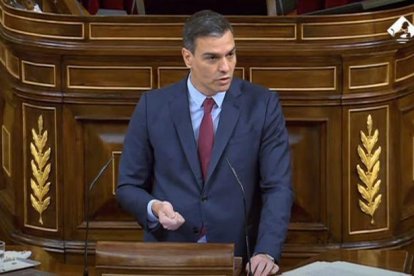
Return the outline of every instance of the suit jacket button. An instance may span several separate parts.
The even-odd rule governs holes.
[[[194,234],[198,234],[199,233],[199,229],[197,227],[193,227],[193,232]]]
[[[208,197],[207,196],[203,196],[201,199],[202,202],[204,202],[208,200]]]

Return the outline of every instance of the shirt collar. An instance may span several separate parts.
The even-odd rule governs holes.
[[[190,74],[187,80],[187,85],[189,93],[190,100],[194,101],[195,102],[197,106],[202,107],[204,100],[208,97],[203,94],[197,89],[195,87],[192,83],[191,80],[191,76]],[[219,109],[220,107],[221,109],[222,103],[223,103],[226,91],[222,91],[224,92],[219,92],[213,96],[212,97]]]

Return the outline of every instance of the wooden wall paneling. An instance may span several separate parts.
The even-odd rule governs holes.
[[[399,198],[402,206],[400,217],[402,228],[408,222],[414,220],[414,98],[412,95],[399,101],[399,111],[401,115],[401,133],[398,150],[399,150],[400,161],[401,171],[400,169],[401,193]]]
[[[21,128],[21,122],[19,114],[19,107],[14,98],[13,94],[13,90],[11,86],[10,79],[15,79],[7,72],[5,61],[0,62],[0,91],[1,95],[0,106],[1,138],[1,154],[0,183],[0,210],[2,210],[0,217],[0,224],[4,230],[6,242],[10,241],[13,232],[16,226],[16,219],[21,217],[18,212],[19,206],[18,202],[20,193],[16,193],[16,183],[22,183],[18,176],[20,171],[22,158],[20,138]],[[1,52],[5,53],[5,49],[3,46]]]
[[[346,126],[344,136],[344,161],[346,175],[344,175],[344,239],[347,241],[358,241],[370,239],[378,239],[390,237],[390,198],[394,195],[391,195],[390,182],[390,158],[389,154],[390,150],[390,108],[388,104],[369,107],[354,107],[344,110]]]
[[[247,68],[246,73],[249,81],[262,85],[278,92],[281,96],[284,105],[293,106],[307,106],[311,105],[315,106],[336,105],[340,105],[342,86],[342,63],[341,56],[330,53],[322,58],[313,54],[298,52],[297,55],[285,55],[284,52],[270,52],[268,56],[256,56],[257,53],[247,52],[241,51],[239,64],[247,63]]]
[[[411,241],[414,234],[410,231],[414,222],[413,211],[413,203],[412,199],[414,179],[413,159],[413,139],[414,133],[412,112],[414,100],[412,95],[402,98],[390,104],[390,146],[389,150],[390,162],[390,214],[391,223],[390,228],[392,238],[376,241],[373,238],[370,244],[380,247],[391,246],[396,242],[405,248],[409,250],[413,249]],[[405,87],[408,81],[404,80],[399,82],[397,87]]]
[[[36,13],[22,13],[20,14],[4,11],[2,25],[8,31],[20,34],[43,38],[49,38],[71,40],[80,40],[85,38],[85,24],[76,20],[54,19],[37,18]]]
[[[90,103],[91,100],[95,99],[126,104],[131,104],[126,101],[132,98],[135,102],[141,94],[156,87],[158,78],[157,69],[157,65],[163,61],[159,57],[125,56],[118,57],[116,56],[105,57],[89,56],[86,58],[81,58],[72,55],[68,55],[63,58],[62,66],[64,71],[63,77],[65,100],[67,102],[74,102]],[[84,97],[88,95],[89,100]],[[176,52],[179,53],[179,48]]]
[[[13,105],[6,99],[4,98],[0,100],[1,128],[1,149],[2,171],[9,180],[12,175],[13,171],[14,149],[13,150],[14,138],[14,132],[13,134],[14,126],[15,110]],[[1,92],[6,94],[7,87],[3,87]],[[2,182],[2,186],[5,187],[5,182]]]
[[[298,38],[297,25],[295,22],[280,23],[270,22],[268,23],[255,23],[251,24],[241,23],[233,23],[234,29],[236,34],[236,42],[243,41],[261,41],[259,40],[268,41],[293,41]]]
[[[22,119],[23,133],[22,137],[23,149],[23,171],[24,199],[23,203],[24,213],[24,227],[30,232],[27,228],[34,229],[43,232],[57,233],[61,231],[59,219],[62,219],[60,213],[60,190],[62,184],[59,177],[60,162],[58,156],[60,153],[60,148],[58,142],[60,135],[58,126],[60,122],[57,108],[53,106],[35,105],[30,103],[22,102]]]
[[[321,172],[326,169],[326,143],[322,143],[326,140],[326,122],[315,120],[315,121],[303,119],[299,122],[288,121],[289,132],[292,154],[293,179],[295,188],[295,203],[293,207],[293,215],[291,221],[294,224],[302,224],[302,230],[309,230],[309,235],[301,235],[294,238],[294,243],[317,243],[321,239],[326,241],[326,236],[317,232],[325,232],[327,229],[326,224],[327,218],[325,213],[327,196],[326,185],[326,180]],[[297,225],[298,229],[301,226]]]
[[[302,39],[305,40],[315,41],[320,40],[318,41],[326,40],[324,41],[347,39],[369,39],[373,37],[377,39],[383,39],[388,37],[387,29],[398,19],[400,15],[395,15],[387,17],[375,19],[376,18],[346,21],[336,21],[304,23],[302,25]]]
[[[143,40],[169,40],[181,42],[181,38],[183,23],[149,23],[151,24],[144,23],[116,23],[98,22],[94,22],[89,25],[90,31],[90,40],[134,40],[138,41]],[[124,28],[127,24],[128,28]],[[168,34],[168,37],[165,35]]]
[[[5,45],[0,41],[0,61],[4,67],[5,65],[6,67],[6,53],[7,49]]]
[[[157,68],[158,81],[156,87],[158,88],[166,86],[171,84],[177,81],[178,80],[183,78],[188,75],[189,71],[189,69],[183,65],[184,66],[171,67],[165,66],[161,66]]]
[[[16,173],[20,170],[17,170],[19,163],[21,155],[20,146],[16,140],[16,125],[20,125],[20,123],[16,123],[16,108],[15,104],[11,99],[11,95],[12,93],[9,86],[5,80],[8,75],[4,67],[0,69],[1,74],[0,81],[0,92],[2,96],[0,100],[0,112],[1,134],[1,158],[0,179],[0,210],[2,210],[0,217],[0,225],[2,225],[1,234],[6,243],[11,243],[11,234],[15,228],[15,218],[19,216],[16,212],[16,206],[17,204],[15,194]]]
[[[350,90],[364,88],[370,88],[383,86],[387,86],[390,82],[389,74],[390,68],[389,70],[390,64],[386,62],[382,62],[384,63],[379,63],[359,65],[351,65],[349,68],[349,80],[348,85]]]
[[[287,123],[292,154],[293,181],[295,193],[295,201],[292,211],[292,215],[287,244],[300,244],[303,248],[310,247],[318,247],[327,244],[341,242],[341,191],[338,185],[338,176],[341,170],[341,145],[337,137],[341,136],[341,124],[337,123],[341,115],[340,109],[331,107],[309,108],[301,108],[300,115],[296,107],[284,107]],[[287,253],[290,253],[288,245]]]
[[[67,87],[71,89],[110,90],[150,90],[152,87],[152,68],[148,66],[114,65],[69,65],[66,67],[67,81]]]
[[[66,155],[65,174],[65,192],[72,194],[70,198],[66,198],[64,205],[66,206],[65,225],[65,232],[68,238],[83,240],[86,223],[85,218],[85,202],[86,190],[98,173],[103,165],[113,156],[112,162],[97,182],[89,194],[90,234],[90,240],[100,240],[111,239],[114,232],[122,233],[122,239],[129,240],[136,240],[141,237],[138,224],[128,215],[121,211],[115,199],[114,188],[117,177],[117,170],[124,137],[130,116],[134,108],[134,102],[127,108],[120,106],[116,107],[78,104],[70,105],[64,110],[65,125],[64,130],[65,135],[71,135],[72,139],[67,139],[67,145],[64,150]],[[75,186],[71,183],[83,183]]]
[[[20,77],[14,85],[13,93],[24,99],[23,101],[33,101],[42,105],[46,105],[50,104],[54,105],[62,102],[62,80],[61,75],[62,73],[60,56],[58,53],[48,54],[43,51],[38,51],[31,46],[27,47],[24,45],[16,45],[7,48],[8,55],[12,54],[19,58],[17,60]]]
[[[344,86],[343,94],[352,94],[356,93],[368,95],[373,95],[373,93],[378,95],[391,93],[392,91],[391,87],[394,77],[394,61],[395,50],[372,54],[366,54],[362,55],[358,53],[347,54],[343,55],[344,63],[344,80],[343,78]]]
[[[14,105],[8,97],[0,98],[0,111],[1,133],[1,155],[0,184],[0,201],[3,205],[3,210],[8,210],[8,214],[4,215],[15,216],[15,199],[14,192],[15,194],[14,180],[17,172],[16,167],[16,162],[17,160],[16,155],[21,151],[16,151],[19,146],[16,140],[15,124],[16,125],[15,117],[16,110]],[[3,95],[10,95],[9,87],[4,84],[3,80],[0,80],[1,90],[0,90]],[[11,221],[2,221],[3,225],[7,225],[11,226]],[[4,69],[0,71],[4,73]]]
[[[84,145],[85,159],[85,180],[83,181],[86,185],[90,185],[102,166],[111,158],[117,154],[118,158],[114,159],[98,181],[90,194],[90,212],[92,220],[109,221],[116,221],[126,215],[121,213],[119,208],[114,208],[118,206],[114,196],[114,188],[116,184],[117,177],[115,168],[119,166],[119,156],[121,152],[124,136],[128,122],[126,118],[122,119],[98,118],[84,118],[78,119],[78,123],[82,125]]]
[[[411,80],[414,76],[414,72],[412,72],[412,68],[414,67],[414,52],[410,51],[401,56],[397,56],[395,59],[395,65],[394,63],[395,72],[394,77],[395,75],[395,81],[396,83],[405,82]]]
[[[262,84],[270,89],[282,92],[283,91],[305,91],[309,92],[316,91],[323,91],[336,92],[337,88],[337,83],[336,79],[337,75],[335,66],[309,66],[306,65],[302,66],[259,67],[250,67],[250,77],[252,82]]]
[[[54,64],[39,62],[35,62],[24,60],[21,61],[22,75],[22,83],[38,86],[55,88],[57,85],[57,66]]]
[[[14,55],[15,54],[10,51],[6,51],[5,60],[6,68],[10,74],[12,76],[17,79],[20,79],[20,73],[19,58]]]
[[[10,124],[5,122],[6,110],[6,105],[8,104],[2,96],[0,99],[0,111],[1,117],[0,115],[1,133],[1,154],[0,158],[1,162],[0,179],[0,192],[6,188],[6,176],[11,177],[11,166],[12,168],[11,161],[11,129]]]

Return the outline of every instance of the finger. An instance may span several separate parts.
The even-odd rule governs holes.
[[[164,212],[160,212],[159,215],[159,220],[161,224],[165,223],[170,224],[174,224],[176,220],[175,213],[174,211],[174,215],[172,215],[168,213]]]
[[[249,268],[249,263],[247,263],[247,269],[249,272],[251,267],[251,275],[259,275],[257,274],[256,274],[258,270],[257,271],[258,262],[257,262],[253,259],[251,259],[250,262],[250,266]]]
[[[270,275],[272,274],[272,270],[274,266],[274,263],[272,262],[267,262],[265,263],[264,264],[264,268],[261,275],[266,276]]]
[[[272,261],[266,261],[265,267],[263,271],[262,275],[276,275],[276,274],[279,270],[279,266]]]
[[[266,256],[264,257],[266,258],[262,260],[264,261],[262,261],[264,265],[263,274],[264,275],[270,275],[273,268],[274,268],[275,264],[275,263]]]
[[[177,221],[179,224],[183,224],[185,221],[185,220],[182,215],[177,212],[175,213],[176,217],[175,217]]]
[[[173,221],[175,219],[173,214],[172,216],[171,213],[162,211],[160,211],[159,214],[159,220],[162,221],[160,220]]]
[[[276,264],[274,264],[272,269],[271,272],[272,275],[276,275],[276,274],[279,270],[279,266]]]
[[[166,216],[164,216],[160,217],[160,222],[165,229],[170,230],[175,230],[179,228],[185,221],[183,217],[177,212],[175,212],[174,217],[175,218],[170,218]]]
[[[258,256],[254,256],[249,260],[251,261],[247,262],[246,267],[246,271],[250,272],[250,268],[251,268],[251,274],[254,275],[255,275],[259,261]],[[250,262],[250,266],[249,265]]]
[[[249,276],[250,274],[250,268],[249,270],[250,266],[249,264],[251,263],[251,259],[250,261],[246,263],[246,268],[245,266],[246,274]]]
[[[255,276],[260,276],[264,275],[265,267],[266,267],[266,263],[262,262],[260,262],[256,264],[254,268],[253,269],[253,265],[252,264],[252,269],[254,273]]]
[[[159,221],[160,223],[165,229],[170,230],[175,224],[175,220],[171,219],[164,215],[163,215],[159,217]]]
[[[177,230],[182,224],[180,223],[176,220],[172,220],[172,221],[169,225],[168,229],[171,230]]]
[[[175,230],[179,228],[185,221],[185,219],[178,213],[176,213],[175,220],[175,225],[173,227],[175,228],[172,230]]]

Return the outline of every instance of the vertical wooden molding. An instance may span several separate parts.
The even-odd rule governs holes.
[[[8,176],[11,177],[11,140],[10,133],[4,125],[2,125],[2,146],[1,144],[2,152],[2,165],[3,169]]]

